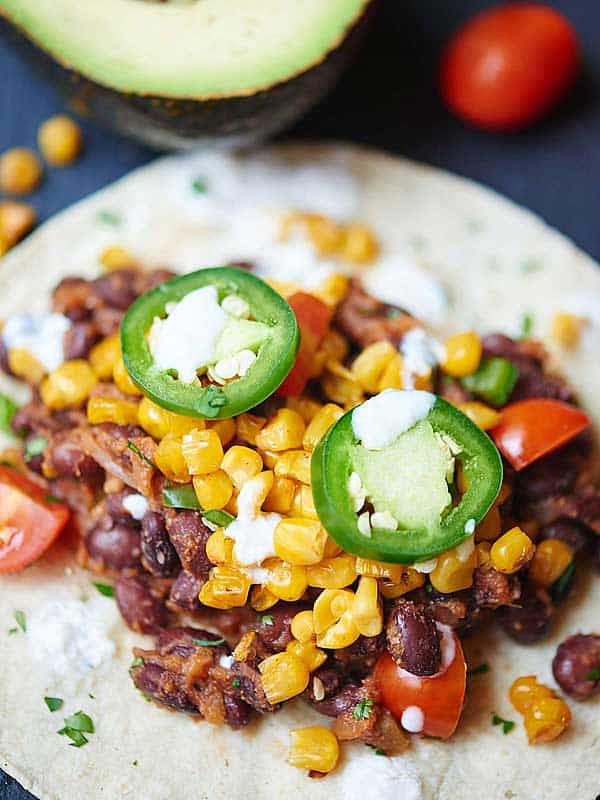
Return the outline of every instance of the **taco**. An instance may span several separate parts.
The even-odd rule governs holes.
[[[203,154],[161,159],[58,216],[3,260],[0,282],[3,448],[0,470],[0,611],[3,619],[0,748],[3,767],[40,798],[101,797],[193,798],[280,797],[486,798],[591,797],[597,795],[599,724],[591,697],[600,683],[600,648],[595,609],[600,591],[590,569],[599,558],[600,513],[594,422],[598,422],[600,278],[594,262],[534,216],[472,183],[417,164],[346,145],[286,146],[248,157]]]

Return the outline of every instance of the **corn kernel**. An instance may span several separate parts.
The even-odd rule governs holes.
[[[277,452],[301,447],[305,428],[304,421],[300,414],[288,408],[281,408],[269,420],[256,436],[256,444],[260,449],[273,451]]]
[[[321,439],[333,424],[338,421],[343,414],[343,409],[339,406],[332,403],[328,403],[319,409],[309,423],[304,434],[302,445],[306,451],[312,452]]]
[[[296,488],[296,483],[292,480],[288,478],[278,476],[275,474],[272,487],[264,502],[263,507],[265,511],[285,514],[290,511]]]
[[[357,356],[352,364],[351,370],[356,380],[366,393],[374,394],[378,392],[385,371],[398,354],[397,350],[389,341],[379,341],[369,345]]]
[[[154,462],[159,470],[171,481],[185,483],[189,482],[191,477],[185,460],[183,455],[181,438],[169,433],[159,443],[154,455]]]
[[[356,572],[360,575],[376,578],[382,578],[392,582],[399,582],[408,568],[404,565],[387,563],[356,557]]]
[[[479,337],[473,331],[456,334],[448,338],[445,343],[445,351],[441,366],[446,373],[454,377],[464,377],[471,374],[477,370],[481,359],[482,351],[482,346]]]
[[[304,484],[310,484],[311,480],[311,454],[303,450],[288,450],[280,455],[275,464],[274,470],[276,475],[293,479]]]
[[[359,581],[355,594],[352,606],[352,617],[361,635],[370,637],[379,635],[383,628],[383,615],[381,606],[378,599],[378,587],[377,580],[373,578],[362,576]]]
[[[482,430],[487,430],[495,426],[500,421],[500,413],[496,410],[478,401],[468,401],[458,405],[458,408]]]
[[[319,563],[315,565],[307,567],[307,578],[309,586],[318,588],[337,589],[341,589],[353,583],[357,575],[355,564],[356,558],[348,554],[345,554],[330,558],[325,558]]]
[[[215,431],[219,437],[220,440],[223,447],[225,447],[236,437],[236,422],[233,418],[211,421],[206,424],[208,428]]]
[[[476,533],[475,535],[476,541],[494,541],[500,537],[502,528],[502,522],[499,507],[495,502],[476,528]]]
[[[130,252],[122,246],[117,245],[113,245],[105,248],[100,255],[100,262],[104,269],[108,271],[124,269],[135,266],[136,260]]]
[[[72,163],[80,153],[83,141],[80,127],[76,122],[66,115],[59,114],[51,117],[44,122],[38,129],[38,147],[46,160],[50,165],[62,167]]]
[[[571,713],[569,708],[563,700],[557,697],[544,697],[534,702],[524,717],[524,725],[528,738],[529,744],[547,743],[554,740],[566,730],[571,721]]]
[[[286,652],[280,652],[269,657],[260,663],[258,667],[262,677],[263,688],[268,701],[272,704],[283,702],[302,693],[308,685],[310,674],[308,668],[305,663],[295,656]]]
[[[407,593],[423,586],[425,582],[425,576],[412,568],[406,567],[399,581],[393,581],[385,579],[379,582],[380,593],[387,599],[395,599]]]
[[[43,379],[46,373],[45,367],[27,350],[23,348],[10,348],[8,352],[8,363],[10,371],[17,377],[33,385],[38,385]]]
[[[304,594],[307,588],[307,584],[306,567],[295,565],[275,559],[270,559],[263,564],[269,571],[269,578],[266,587],[270,592],[281,600],[288,602],[294,602],[300,599]]]
[[[311,672],[317,669],[327,660],[327,654],[315,646],[312,642],[304,643],[297,641],[291,641],[286,647],[286,651],[303,661]]]
[[[338,621],[321,634],[317,635],[317,646],[327,649],[342,649],[351,645],[358,639],[360,632],[352,616],[351,612],[348,611],[342,615]]]
[[[228,475],[221,469],[211,473],[193,476],[192,481],[196,495],[201,508],[206,510],[213,509],[223,509],[229,501],[233,493],[233,485]]]
[[[349,353],[350,347],[347,339],[338,331],[332,328],[325,335],[318,350],[326,355],[325,360],[339,363],[344,362]]]
[[[297,412],[304,420],[307,425],[309,424],[322,407],[322,404],[306,396],[302,396],[298,397],[291,397],[286,399],[286,406],[292,410]]]
[[[529,537],[518,527],[514,527],[495,541],[491,549],[491,560],[494,567],[501,572],[508,574],[516,572],[528,563],[534,555],[535,550],[535,546]]]
[[[327,536],[324,552],[324,558],[326,559],[333,558],[340,555],[344,552],[342,548],[329,536]],[[314,518],[318,520],[318,515],[315,514]],[[302,488],[308,488],[307,486]],[[312,499],[312,492],[311,497]]]
[[[315,638],[313,615],[313,610],[304,610],[296,614],[291,621],[290,629],[293,637],[298,641],[302,643],[312,642]]]
[[[573,550],[566,542],[555,538],[548,538],[538,544],[530,563],[527,575],[529,580],[541,587],[548,588],[558,579],[573,560]]]
[[[135,396],[141,396],[142,392],[138,388],[133,382],[127,371],[123,360],[120,355],[113,366],[113,381],[124,394]]]
[[[334,734],[329,730],[321,726],[311,726],[290,731],[290,745],[287,757],[288,763],[301,769],[323,773],[331,772],[335,767],[339,758],[339,744]]]
[[[316,635],[321,634],[341,618],[343,614],[350,611],[354,596],[352,592],[348,590],[341,590],[325,589],[320,593],[315,602],[313,608],[313,624]]]
[[[246,481],[254,477],[260,473],[263,467],[263,461],[260,455],[254,450],[250,448],[238,445],[234,445],[228,449],[223,457],[221,467],[229,476],[236,487],[240,489]]]
[[[215,565],[233,564],[233,554],[234,540],[227,537],[224,528],[219,528],[211,534],[206,541],[206,546],[205,546],[207,558]]]
[[[571,349],[577,346],[580,339],[582,330],[586,322],[585,318],[566,312],[559,312],[554,315],[551,325],[551,335],[557,344],[567,349]]]
[[[36,154],[28,148],[20,147],[15,147],[5,151],[0,157],[0,190],[9,194],[26,194],[32,192],[40,182],[42,175],[42,169]]]
[[[490,542],[486,541],[483,541],[476,544],[475,548],[477,567],[484,570],[488,569],[492,567],[491,556],[490,552],[491,548]]]
[[[169,433],[175,436],[181,436],[194,430],[204,430],[205,422],[201,419],[175,414],[155,404],[145,396],[140,402],[138,413],[139,423],[154,439],[161,439]]]
[[[237,568],[225,565],[218,565],[211,570],[208,581],[202,587],[199,594],[200,602],[210,607],[224,609],[245,606],[250,588],[250,578]]]
[[[327,534],[319,521],[300,518],[286,517],[281,520],[275,529],[274,538],[274,546],[276,554],[283,560],[302,567],[319,563],[323,557],[326,538]]]
[[[237,428],[237,439],[253,446],[256,446],[256,436],[264,426],[266,422],[266,418],[254,415],[250,413],[246,412],[236,418]]]
[[[349,281],[347,276],[340,273],[332,273],[315,288],[310,292],[328,305],[334,307],[340,303],[347,295],[349,288]]]
[[[40,395],[43,402],[50,409],[59,410],[81,406],[87,399],[91,391],[97,383],[97,377],[87,362],[81,358],[65,362],[44,379],[40,388]]]
[[[404,362],[400,353],[396,353],[389,361],[382,374],[377,389],[377,393],[389,388],[398,389],[404,389],[403,372]]]
[[[90,424],[99,424],[107,422],[114,423],[120,425],[137,425],[138,419],[138,403],[130,401],[125,401],[108,397],[96,396],[89,399],[87,407],[87,418]]]
[[[317,253],[321,256],[331,255],[338,251],[342,244],[344,236],[343,229],[334,221],[324,215],[316,214],[306,214],[303,220],[307,230],[307,234]]]
[[[220,439],[215,431],[211,430],[193,430],[186,434],[182,438],[181,451],[190,475],[201,475],[218,471],[223,459],[223,450]]]
[[[523,714],[527,712],[535,702],[545,697],[552,697],[553,693],[550,688],[542,684],[538,683],[536,676],[530,675],[528,676],[522,676],[516,679],[511,686],[509,692],[509,699],[516,710]]]
[[[436,566],[429,576],[431,583],[437,591],[444,593],[451,593],[471,587],[473,581],[473,572],[476,566],[476,556],[474,548],[469,557],[461,558],[459,549],[462,545],[440,554],[437,558]]]
[[[253,609],[258,612],[262,612],[267,610],[279,602],[279,598],[268,590],[265,586],[257,585],[251,589],[251,598],[250,602]]]
[[[339,404],[345,408],[351,408],[359,404],[363,399],[363,391],[360,385],[355,379],[351,371],[347,369],[340,363],[329,361],[321,379],[321,384],[326,397],[333,402]]]
[[[262,450],[258,453],[261,455],[265,467],[271,470],[274,469],[276,463],[280,455],[280,453],[275,452],[267,450]]]
[[[115,365],[120,357],[120,339],[119,334],[114,334],[105,338],[91,348],[88,358],[90,365],[100,380],[106,381],[112,377]]]

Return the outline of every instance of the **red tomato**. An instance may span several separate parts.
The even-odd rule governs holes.
[[[538,119],[555,104],[573,83],[579,70],[581,59],[577,35],[567,19],[554,9],[538,3],[507,3],[480,13],[464,25],[454,34],[442,55],[439,78],[441,94],[448,107],[460,117],[482,128],[495,131],[510,131],[519,129]]]
[[[489,432],[499,450],[516,470],[520,470],[548,453],[564,444],[586,428],[590,422],[589,418],[581,409],[557,400],[541,398],[532,398],[511,404],[502,409],[500,422]]]
[[[302,393],[311,374],[315,355],[330,325],[332,310],[329,306],[314,296],[307,293],[298,292],[292,295],[287,299],[289,304],[295,312],[300,330],[301,339],[299,351],[294,365],[290,373],[277,391],[277,395],[284,397],[297,396]]]
[[[60,502],[50,502],[47,495],[42,488],[14,470],[8,467],[0,466],[0,573],[15,572],[25,567],[40,557],[59,535],[65,527],[70,515],[69,508]]]
[[[386,652],[379,659],[376,665],[374,676],[380,691],[382,703],[399,721],[405,709],[414,706],[420,708],[424,716],[423,733],[443,739],[449,738],[454,732],[458,724],[462,711],[466,686],[466,665],[460,641],[454,632],[448,632],[449,641],[454,644],[454,654],[448,665],[435,675],[428,677],[421,677],[409,674],[397,666],[390,654]]]

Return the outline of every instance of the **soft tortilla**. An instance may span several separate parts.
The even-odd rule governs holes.
[[[114,659],[78,680],[55,681],[32,655],[25,635],[0,635],[0,752],[1,766],[41,799],[144,798],[148,800],[293,797],[398,800],[454,800],[458,797],[533,799],[594,798],[600,789],[600,718],[597,697],[585,703],[571,703],[574,719],[570,731],[551,745],[528,747],[520,717],[507,700],[507,688],[517,675],[533,674],[553,686],[550,667],[556,644],[571,632],[596,630],[600,582],[586,577],[579,580],[576,595],[562,608],[551,638],[531,648],[519,647],[495,632],[478,635],[466,643],[471,666],[488,661],[493,670],[470,681],[467,705],[458,733],[449,743],[416,739],[407,755],[392,759],[379,757],[363,745],[345,746],[342,766],[326,780],[311,780],[284,762],[289,727],[328,722],[301,703],[257,723],[240,735],[147,704],[133,688],[128,673],[132,645],[144,642],[118,621],[110,599],[98,598],[111,618],[111,634],[116,647]],[[317,164],[340,158],[357,177],[363,189],[359,218],[377,230],[386,252],[416,259],[445,285],[452,301],[438,331],[469,327],[515,332],[525,311],[534,315],[535,333],[545,339],[553,312],[566,307],[585,313],[590,319],[580,346],[570,354],[554,353],[561,369],[572,380],[589,412],[599,420],[600,273],[592,260],[530,213],[470,182],[421,165],[355,147],[330,145],[287,146],[276,151],[282,158]],[[174,182],[196,178],[194,159],[177,157],[156,161],[54,218],[3,260],[0,269],[0,319],[17,309],[46,307],[50,290],[64,274],[95,275],[99,250],[116,240],[151,264],[177,265],[190,269],[222,259],[224,254],[206,230],[178,207],[166,188]],[[62,544],[40,563],[17,575],[0,579],[0,616],[8,630],[17,608],[29,615],[49,599],[95,593],[88,575],[70,567],[68,549]],[[98,728],[87,746],[75,750],[56,734],[64,716],[82,707],[91,714]],[[99,211],[117,211],[125,220],[117,230],[97,223]],[[492,711],[519,723],[509,736],[490,724]],[[51,715],[42,701],[47,693],[65,698],[64,710]],[[21,391],[3,377],[0,386],[3,391]]]

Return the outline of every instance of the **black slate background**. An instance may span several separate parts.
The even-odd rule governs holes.
[[[362,142],[436,165],[483,182],[535,211],[600,260],[600,4],[595,0],[555,0],[550,4],[567,14],[581,35],[585,56],[585,70],[581,81],[562,107],[550,118],[525,133],[513,136],[495,136],[467,128],[449,115],[441,105],[435,91],[435,66],[441,45],[455,26],[475,11],[495,4],[478,0],[385,0],[362,55],[334,92],[289,134],[294,137],[347,139]],[[150,152],[85,121],[86,154],[74,167],[53,171],[32,198],[42,220],[155,156]],[[34,144],[38,123],[61,108],[60,99],[2,44],[0,44],[0,151],[12,145]],[[0,800],[26,800],[33,797],[0,771]],[[73,752],[75,770],[77,750]]]

